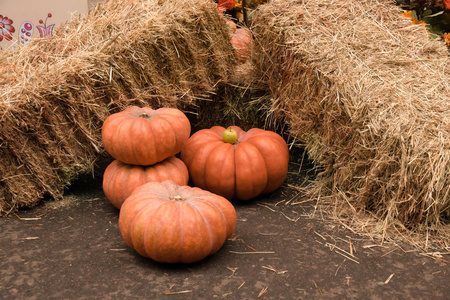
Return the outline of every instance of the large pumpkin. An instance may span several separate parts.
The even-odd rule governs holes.
[[[123,203],[119,217],[119,228],[125,242],[142,256],[147,257],[159,262],[174,263],[190,263],[198,261],[218,251],[234,231],[236,224],[236,213],[234,207],[229,201],[222,197],[201,189],[177,185],[171,181],[166,181],[161,183],[155,182],[147,183],[136,188],[130,197]]]
[[[280,187],[287,175],[289,156],[287,144],[282,137],[274,132],[255,128],[251,129],[247,132],[236,126],[232,126],[228,129],[218,126],[207,129],[203,129],[192,135],[181,152],[181,158],[187,166],[193,185],[223,196],[228,199],[237,198],[243,200],[247,200],[255,197],[262,193],[270,193]],[[237,134],[237,140],[231,140],[228,132]]]
[[[154,110],[148,107],[142,107],[132,106],[120,112],[108,116],[104,122],[102,128],[102,136],[103,144],[107,152],[113,157],[118,160],[128,164],[141,165],[152,165],[176,154],[181,150],[186,141],[189,137],[191,128],[189,121],[183,112],[174,108],[162,108]]]
[[[189,177],[188,171],[184,163],[179,159],[173,156],[163,161],[149,166],[128,165],[115,159],[106,169],[103,176],[103,190],[106,197],[114,206],[120,209],[125,199],[129,197],[136,187],[148,182],[160,182],[170,180],[180,185],[187,185]]]

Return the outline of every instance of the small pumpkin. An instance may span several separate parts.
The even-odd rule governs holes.
[[[128,164],[148,166],[159,162],[180,152],[180,151],[189,137],[191,128],[189,120],[182,111],[174,108],[162,108],[154,110],[148,107],[142,107],[132,106],[122,111],[108,116],[104,122],[102,128],[102,139],[104,147],[111,156],[118,160]]]
[[[235,6],[235,0],[218,0],[218,9],[219,13],[223,13],[227,10],[232,10]]]
[[[231,34],[231,42],[235,50],[238,59],[240,63],[245,63],[249,57],[251,53],[252,40],[251,35],[249,30],[242,28],[237,28],[235,32]]]
[[[199,261],[219,250],[235,230],[236,222],[236,213],[232,204],[224,198],[204,190],[187,186],[180,186],[171,181],[147,183],[136,188],[130,197],[123,204],[119,217],[119,228],[123,238],[127,245],[134,249],[141,255],[159,262],[172,263],[190,263]]]
[[[103,177],[103,190],[106,197],[116,208],[120,209],[124,201],[129,197],[136,187],[148,182],[161,182],[167,180],[171,180],[177,184],[182,185],[187,185],[189,177],[188,171],[184,163],[179,159],[173,156],[161,162],[148,166],[129,165],[115,159],[105,170]]]
[[[191,136],[185,145],[180,156],[188,168],[193,185],[223,196],[228,199],[237,198],[243,200],[248,200],[261,194],[273,192],[282,185],[287,175],[289,158],[289,153],[287,145],[283,138],[274,132],[256,128],[252,128],[247,132],[236,126],[231,126],[228,130],[220,126],[216,126],[198,131]]]

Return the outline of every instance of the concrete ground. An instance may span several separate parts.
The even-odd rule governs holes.
[[[423,255],[407,245],[396,245],[384,244],[353,234],[337,224],[311,217],[314,211],[313,203],[303,201],[301,192],[286,185],[274,193],[245,203],[234,203],[238,217],[236,230],[220,251],[200,262],[188,265],[171,265],[157,263],[142,257],[124,243],[118,228],[119,211],[105,199],[101,186],[101,178],[81,180],[73,184],[63,201],[46,203],[36,208],[21,211],[16,215],[0,218],[0,299],[287,299],[450,299],[450,272],[448,258],[433,259]]]

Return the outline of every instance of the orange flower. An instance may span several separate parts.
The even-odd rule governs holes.
[[[450,33],[445,33],[441,36],[442,38],[445,42],[447,46],[450,46]]]
[[[412,15],[412,11],[403,11],[401,14],[405,17],[410,18],[413,22],[413,24],[425,24],[425,22],[423,21],[419,21],[415,19]],[[448,1],[450,2],[450,0],[445,0]]]

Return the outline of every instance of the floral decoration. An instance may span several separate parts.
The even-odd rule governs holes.
[[[13,20],[9,19],[8,17],[0,15],[0,41],[4,40],[2,39],[4,38],[9,41],[12,40],[12,33],[16,32],[15,31],[15,29],[13,25]]]
[[[43,26],[36,26],[39,31],[41,39],[48,36],[51,36],[54,28],[55,24],[48,25],[48,26],[46,25],[48,18],[51,18],[53,14],[49,13],[48,13],[47,17],[44,22],[42,19],[40,20],[39,21],[40,24],[43,24]]]

